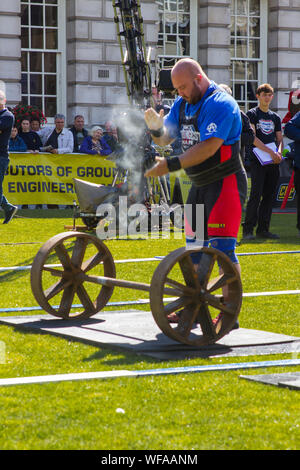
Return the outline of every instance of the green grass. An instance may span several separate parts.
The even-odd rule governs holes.
[[[252,371],[209,372],[168,376],[129,378],[15,386],[1,389],[0,429],[0,449],[24,450],[33,449],[107,449],[111,450],[144,449],[164,450],[185,449],[241,449],[245,450],[300,449],[299,392],[246,381],[238,377],[243,374],[260,374],[300,370],[299,366],[257,369]],[[24,332],[12,327],[0,325],[0,339],[6,346],[5,364],[0,364],[0,378],[108,370],[137,370],[210,364],[281,359],[290,359],[292,354],[232,358],[193,359],[182,361],[160,361],[141,355],[88,345],[45,334]],[[51,236],[64,231],[64,225],[72,225],[72,211],[23,211],[8,226],[1,226],[0,266],[30,265],[39,249]],[[244,292],[299,289],[300,254],[284,255],[240,256]],[[242,327],[300,336],[299,320],[300,316],[299,295],[244,298],[240,319]],[[300,250],[300,243],[295,226],[295,214],[274,215],[271,230],[279,234],[282,238],[268,242],[255,241],[238,245],[238,253],[264,251]],[[106,243],[115,259],[150,257],[164,255],[182,245],[184,240],[111,240]],[[31,292],[29,271],[0,272],[1,288],[1,307],[28,307],[37,305]],[[150,282],[156,263],[117,264],[117,278]],[[147,298],[146,293],[115,288],[111,301]],[[124,414],[116,413],[117,407],[125,410]],[[18,313],[0,313],[3,316],[22,314]],[[27,312],[22,315],[28,315],[43,312]]]

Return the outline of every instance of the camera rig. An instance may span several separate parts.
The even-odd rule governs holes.
[[[127,94],[129,105],[129,109],[122,113],[126,120],[125,133],[121,135],[121,141],[128,142],[131,148],[131,153],[135,153],[135,162],[133,172],[136,168],[140,174],[143,174],[145,169],[152,165],[155,159],[156,152],[154,147],[151,144],[151,136],[144,121],[144,110],[154,105],[152,94],[152,90],[150,60],[151,48],[146,50],[143,26],[143,18],[141,12],[140,0],[112,0],[114,12],[114,20],[116,27]]]
[[[144,121],[144,110],[153,105],[150,60],[151,49],[146,50],[140,0],[112,0],[117,35],[120,51],[129,106],[128,108],[119,113],[118,122],[119,143],[114,151],[108,158],[116,163],[117,171],[112,186],[107,189],[97,187],[97,195],[95,185],[75,179],[75,188],[80,207],[80,215],[88,228],[95,228],[100,220],[96,215],[96,210],[99,204],[108,202],[117,207],[119,195],[127,195],[131,202],[143,202],[148,212],[147,216],[151,215],[151,204],[162,203],[165,207],[169,207],[169,190],[165,177],[158,178],[156,183],[151,179],[143,176],[146,169],[153,165],[156,155],[165,155],[169,150],[159,149],[159,153],[152,143],[151,136]],[[133,159],[129,165],[127,158],[128,149]],[[119,186],[115,183],[122,181]]]
[[[140,107],[147,107],[151,104],[151,86],[150,54],[151,48],[147,56],[144,37],[143,20],[141,13],[140,0],[121,0],[117,2],[112,0],[114,12],[114,21],[116,25],[118,41],[119,43],[127,93],[130,104]],[[125,51],[124,53],[123,44],[125,45]],[[122,24],[122,30],[119,28]],[[124,42],[121,41],[124,37]]]

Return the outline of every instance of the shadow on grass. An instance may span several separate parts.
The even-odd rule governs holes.
[[[273,239],[266,239],[256,238],[253,240],[243,240],[242,237],[238,243],[238,246],[244,245],[242,246],[250,245],[248,246],[255,245],[262,246],[268,244],[266,245],[271,245],[275,247],[282,245],[286,245],[285,250],[289,251],[289,246],[287,245],[300,245],[300,239],[295,236],[281,236],[280,239],[275,240]]]
[[[13,331],[20,334],[21,333],[27,335],[39,335],[48,336],[50,342],[53,336],[69,343],[79,344],[98,348],[91,356],[83,358],[81,362],[85,363],[90,363],[94,361],[99,361],[103,364],[119,366],[128,366],[135,365],[141,362],[150,364],[163,362],[161,360],[144,355],[141,353],[136,353],[117,347],[113,349],[109,347],[100,348],[99,345],[93,344],[90,341],[82,339],[79,340],[74,338],[64,337],[58,334],[53,334],[46,331],[32,329],[5,324],[7,326],[13,327]],[[3,323],[0,322],[0,325],[4,325]]]
[[[280,212],[276,212],[276,209],[273,209],[270,226],[270,232],[278,234],[281,238],[276,240],[270,239],[265,239],[255,238],[255,240],[244,240],[241,238],[240,242],[244,244],[249,243],[250,245],[254,243],[261,245],[266,243],[275,245],[282,244],[300,244],[300,240],[298,236],[298,229],[296,228],[297,220],[296,211],[296,207],[292,213],[292,211]],[[243,226],[245,215],[245,211],[243,215],[241,227]],[[254,227],[254,233],[255,233],[257,227]]]
[[[87,358],[83,359],[83,362],[88,362],[101,360],[101,362],[106,364],[113,365],[134,365],[143,361],[143,363],[151,363],[155,362],[159,363],[163,361],[162,360],[152,357],[145,355],[141,352],[137,353],[122,349],[111,349],[105,347],[104,349],[100,349],[93,354]],[[107,355],[114,356],[118,356],[114,358],[114,357],[106,359]]]
[[[28,269],[24,270],[13,270],[5,272],[0,274],[0,283],[5,282],[10,282],[21,278],[27,275],[30,270]],[[19,263],[16,267],[28,266],[32,264],[34,257],[30,257],[30,258],[24,260]]]
[[[28,272],[30,272],[30,269],[27,269],[23,270],[12,270],[5,272],[3,273],[5,274],[0,274],[0,283],[3,282],[10,282],[23,277],[27,275]],[[15,267],[31,266],[33,261],[35,257],[35,255],[27,259],[23,260],[18,264],[14,266],[17,266]],[[58,264],[57,256],[55,252],[52,253],[54,254],[50,254],[47,259],[47,264],[55,264],[51,262],[54,261]],[[70,246],[66,247],[66,250],[69,252],[73,250],[74,243],[70,243]]]
[[[20,217],[28,219],[39,218],[47,219],[58,218],[73,218],[73,209],[19,209],[17,213],[16,218]]]

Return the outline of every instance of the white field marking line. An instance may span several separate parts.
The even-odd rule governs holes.
[[[275,291],[250,293],[242,293],[243,297],[250,297],[265,296],[284,295],[295,295],[300,294],[300,290],[284,290],[282,291]]]
[[[117,264],[130,263],[146,262],[161,261],[165,256],[157,256],[153,258],[147,258],[127,259],[117,260],[113,261]],[[284,254],[299,254],[300,252],[296,250],[294,251],[285,251],[263,252],[255,252],[241,253],[237,253],[237,256],[244,256],[261,255]],[[24,266],[1,267],[0,268],[0,272],[10,271],[14,270],[18,271],[19,270],[27,270],[31,269],[31,265]],[[49,264],[44,267],[61,267],[61,264]]]
[[[291,290],[289,291],[273,291],[269,292],[247,293],[243,293],[241,297],[254,297],[265,296],[288,295],[300,295],[300,290]],[[145,305],[150,303],[150,299],[139,299],[135,300],[129,301],[107,302],[106,307],[120,306],[131,305],[141,305],[145,304]],[[39,310],[44,310],[40,307],[34,306],[35,307],[11,308],[0,308],[0,313],[9,312],[21,312]],[[163,298],[164,302],[175,301],[179,297],[171,297],[169,298]],[[84,306],[81,304],[76,304],[71,307],[72,309],[77,308],[81,308]],[[54,305],[53,308],[59,308],[59,305]]]
[[[92,380],[97,379],[109,379],[123,377],[141,377],[157,375],[169,375],[185,373],[195,373],[213,371],[226,371],[242,369],[252,369],[256,368],[295,366],[300,365],[300,359],[292,359],[290,360],[286,360],[264,361],[237,363],[210,365],[170,368],[161,369],[139,370],[131,371],[125,370],[113,371],[91,372],[81,373],[61,374],[40,376],[24,377],[10,378],[0,379],[0,386],[36,384],[62,382],[67,381]]]
[[[300,290],[284,290],[280,291],[270,291],[262,292],[246,293],[242,293],[242,297],[250,297],[265,296],[284,295],[295,295],[300,294]],[[168,298],[164,298],[164,301],[173,301],[177,299],[179,297],[172,297]]]
[[[267,292],[247,293],[243,293],[241,297],[253,297],[265,296],[288,295],[296,295],[300,294],[300,290],[293,290],[287,291],[273,291]],[[140,299],[136,300],[129,301],[107,302],[106,307],[120,306],[131,305],[141,305],[150,303],[150,299]],[[21,312],[39,310],[44,310],[40,307],[34,306],[35,307],[11,308],[0,308],[0,313],[9,312]],[[164,302],[174,301],[179,297],[171,297],[169,298],[163,298]],[[82,304],[76,304],[71,307],[72,309],[77,308],[83,308]],[[54,305],[53,308],[59,308],[59,305]]]
[[[153,261],[159,261],[163,259],[163,257],[159,257],[155,258],[142,258],[134,259],[114,260],[115,264],[131,263]],[[28,265],[24,266],[20,266],[4,267],[0,267],[0,272],[11,271],[15,271],[30,270],[32,266],[31,265]],[[46,264],[45,267],[49,267],[53,268],[58,267],[62,267],[62,265],[60,264]]]

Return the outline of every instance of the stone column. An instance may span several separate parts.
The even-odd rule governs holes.
[[[21,45],[20,36],[21,32],[20,19],[20,0],[0,1],[0,83],[0,87],[4,81],[7,98],[7,105],[12,107],[19,103],[21,99]]]
[[[300,4],[299,0],[269,0],[269,38],[268,61],[268,81],[274,88],[276,92],[272,107],[275,110],[283,117],[287,111],[289,91],[294,88],[300,88]]]
[[[199,31],[198,36],[198,55],[199,61],[207,75],[212,79],[218,83],[226,83],[230,86],[230,70],[229,72],[230,63],[230,0],[199,0],[198,5]]]

